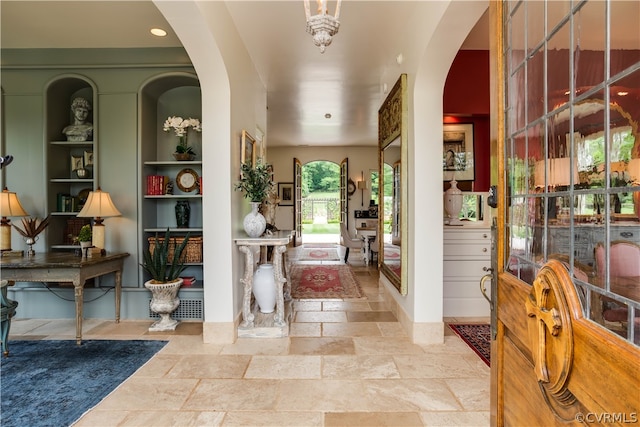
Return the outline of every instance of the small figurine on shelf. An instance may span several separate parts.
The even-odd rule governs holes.
[[[92,140],[93,132],[93,128],[92,123],[88,121],[89,112],[90,112],[92,108],[90,102],[83,98],[79,97],[72,100],[71,108],[74,118],[74,123],[65,127],[62,131],[63,134],[67,136],[67,141],[88,141]]]

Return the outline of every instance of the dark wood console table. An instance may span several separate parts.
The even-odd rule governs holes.
[[[68,252],[53,252],[49,253],[39,253],[34,256],[14,257],[0,257],[0,267],[3,280],[7,280],[11,282],[72,282],[74,287],[76,315],[76,341],[79,346],[82,340],[83,299],[84,285],[86,280],[110,273],[115,273],[115,321],[119,324],[120,316],[121,284],[124,259],[130,255],[126,253],[106,254],[106,256],[85,258],[76,256]]]

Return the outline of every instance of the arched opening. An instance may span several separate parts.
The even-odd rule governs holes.
[[[340,165],[330,161],[319,160],[306,163],[302,167],[302,243],[329,243],[334,244],[339,243],[340,227]]]

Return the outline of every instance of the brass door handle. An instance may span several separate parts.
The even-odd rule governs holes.
[[[493,277],[491,273],[484,275],[480,280],[480,290],[485,299],[489,302],[490,308],[492,310],[494,309],[494,305],[492,300],[488,296],[487,294],[485,282],[488,280],[492,280]],[[488,271],[493,271],[489,267]]]

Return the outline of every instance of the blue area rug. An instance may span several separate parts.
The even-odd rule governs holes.
[[[61,427],[70,425],[98,403],[166,345],[167,341],[157,341],[135,340],[131,341],[109,340],[85,340],[80,347],[74,341],[64,340],[57,341],[35,340],[33,341],[9,341],[9,358],[1,357],[0,368],[1,395],[0,416],[0,425],[4,427],[19,426],[39,427],[44,426]]]

